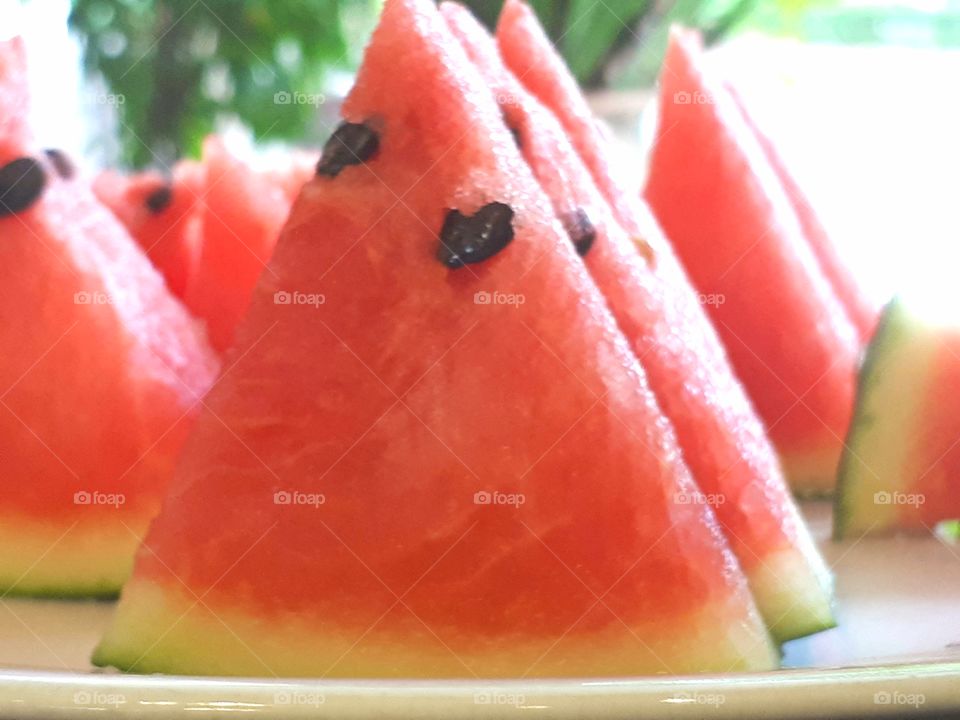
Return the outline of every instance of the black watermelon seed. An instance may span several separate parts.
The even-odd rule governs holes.
[[[63,179],[69,180],[73,178],[75,174],[75,169],[72,162],[66,153],[58,149],[46,149],[44,152],[47,158],[59,176]]]
[[[41,196],[46,184],[46,175],[40,162],[31,157],[23,157],[12,161],[0,168],[0,217],[22,212],[32,206]]]
[[[493,256],[506,247],[514,237],[512,221],[515,214],[509,205],[499,202],[493,202],[482,207],[473,216],[465,216],[457,210],[449,210],[440,233],[440,245],[437,252],[437,258],[449,268],[459,268],[466,264],[480,262]]]
[[[565,229],[572,241],[579,255],[584,256],[594,244],[597,234],[596,230],[586,213],[581,207],[563,216],[562,221]]]
[[[322,156],[316,167],[317,174],[335,178],[346,166],[362,164],[374,156],[379,148],[379,137],[376,131],[364,123],[342,122],[324,145]]]
[[[145,200],[145,204],[150,211],[155,214],[159,214],[169,206],[172,200],[173,188],[168,184],[159,187],[150,193]]]

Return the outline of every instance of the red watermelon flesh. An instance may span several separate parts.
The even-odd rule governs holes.
[[[678,502],[710,501],[748,579],[764,618],[776,638],[786,640],[831,626],[829,577],[786,487],[774,450],[726,358],[723,348],[678,262],[651,221],[649,252],[645,257],[612,216],[612,212],[555,117],[522,87],[502,62],[493,39],[467,9],[454,3],[443,3],[442,12],[497,98],[506,120],[515,133],[524,156],[560,217],[566,219],[574,242],[580,241],[587,268],[607,299],[620,326],[649,374],[651,387],[674,426],[687,463],[705,495],[697,498],[678,497]]]
[[[727,83],[728,88],[781,183],[800,222],[804,235],[812,248],[821,268],[860,334],[862,341],[868,341],[875,330],[880,311],[878,306],[868,297],[850,266],[843,257],[807,193],[795,176],[773,138],[759,125],[750,111],[747,103],[734,85]]]
[[[672,503],[675,493],[696,491],[640,369],[500,119],[499,111],[430,0],[388,0],[344,112],[362,138],[362,163],[319,175],[302,192],[238,334],[234,366],[214,390],[182,460],[176,486],[152,530],[95,661],[141,671],[372,677],[626,674],[768,667],[776,661],[742,576],[707,507]],[[516,212],[487,217],[489,237],[516,237],[491,258],[454,269],[439,260],[441,228],[459,211],[470,217],[497,201]]]
[[[77,596],[115,594],[128,574],[139,538],[157,509],[200,398],[213,380],[218,364],[192,320],[165,287],[162,279],[116,219],[101,205],[81,180],[63,180],[35,144],[22,142],[18,135],[0,137],[0,178],[11,161],[36,158],[45,183],[30,204],[0,216],[0,260],[4,277],[0,287],[0,441],[4,481],[0,486],[0,593]],[[19,53],[19,43],[0,43],[0,98],[18,111],[28,107],[19,76],[8,77],[8,58]]]
[[[763,152],[728,92],[702,69],[698,36],[680,31],[673,32],[661,79],[660,129],[653,152],[646,196],[700,293],[724,299],[708,308],[738,373],[772,436],[792,485],[799,491],[825,491],[833,488],[844,434],[850,421],[860,348],[859,336],[816,260],[787,196]]]
[[[675,126],[679,119],[662,116],[658,147],[671,147],[674,156],[664,159],[646,194],[701,296],[712,303],[707,307],[735,368],[775,443],[793,489],[806,492],[827,490],[833,487],[843,434],[851,411],[853,377],[857,351],[856,332],[802,236],[802,229],[770,167],[755,177],[766,161],[746,127],[737,128],[737,141],[718,143],[730,130],[729,124],[744,124],[724,99],[726,133],[711,125],[695,137]],[[497,37],[504,60],[525,86],[556,114],[626,230],[642,236],[644,211],[624,191],[605,139],[573,79],[548,40],[532,11],[521,0],[507,0],[497,28]],[[716,104],[677,105],[666,91],[662,92],[672,113],[709,115]],[[723,181],[705,171],[705,159],[726,158],[728,163],[741,160]],[[694,95],[699,86],[681,87],[681,79],[671,70],[663,72],[676,91]],[[707,221],[704,198],[712,198],[717,216]],[[698,180],[704,197],[688,198],[689,189]],[[749,168],[741,156],[745,144],[751,146]],[[667,219],[663,215],[667,202],[676,209]],[[701,245],[688,247],[687,237],[699,238]],[[791,240],[787,245],[771,242],[785,235]],[[669,178],[671,186],[657,189]],[[780,272],[767,272],[769,263]],[[770,278],[760,287],[757,278]],[[728,241],[721,246],[717,234]]]
[[[202,227],[199,209],[202,205],[204,173],[200,165],[189,161],[177,163],[170,179],[157,172],[146,172],[131,176],[125,176],[114,171],[106,171],[95,178],[94,189],[95,194],[121,221],[164,277],[172,293],[182,300],[197,271],[202,237]]]
[[[195,314],[206,321],[211,342],[217,350],[224,351],[232,345],[237,324],[247,309],[253,289],[273,251],[278,235],[289,213],[291,202],[288,191],[271,178],[257,173],[230,152],[219,138],[212,136],[205,141],[203,151],[205,178],[202,212],[202,243],[197,273],[186,294],[186,303]]]

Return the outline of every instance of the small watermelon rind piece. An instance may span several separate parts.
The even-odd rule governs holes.
[[[890,504],[876,503],[875,492],[906,492],[906,476],[893,469],[892,476],[901,479],[899,483],[883,483],[872,468],[899,468],[908,447],[901,437],[899,442],[890,442],[883,431],[894,424],[886,423],[882,428],[877,419],[894,408],[903,419],[914,417],[914,411],[924,393],[926,374],[915,372],[924,359],[919,356],[934,349],[930,343],[917,342],[921,325],[902,299],[896,298],[888,303],[883,312],[875,334],[867,349],[858,382],[854,415],[844,443],[834,504],[834,538],[838,540],[891,529],[897,525],[897,506]],[[871,448],[871,441],[878,441],[880,446]]]

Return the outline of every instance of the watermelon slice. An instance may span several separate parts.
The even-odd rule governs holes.
[[[859,336],[820,267],[778,178],[728,92],[703,70],[698,36],[678,29],[672,33],[661,79],[659,135],[654,146],[646,195],[699,292],[718,300],[707,307],[736,369],[778,449],[788,477],[796,490],[821,492],[833,489],[844,435],[850,420],[860,348]]]
[[[232,344],[235,328],[247,307],[256,281],[265,267],[296,194],[312,174],[316,158],[308,165],[305,153],[294,153],[284,167],[258,172],[232,154],[221,139],[213,135],[205,140],[201,162],[181,161],[174,168],[172,181],[152,172],[128,177],[109,171],[98,177],[94,187],[99,197],[128,228],[166,278],[169,287],[206,326],[213,346],[222,353]]]
[[[671,431],[644,382],[643,374],[505,128],[487,89],[429,0],[387,0],[340,127],[326,147],[318,175],[301,194],[239,332],[235,366],[214,389],[182,460],[175,488],[150,533],[94,662],[140,671],[335,676],[558,676],[762,668],[776,664],[775,653],[741,574],[707,506],[673,502],[676,493],[696,492]]]
[[[164,277],[171,292],[180,299],[184,298],[188,287],[197,273],[202,239],[202,224],[197,209],[202,201],[204,174],[200,164],[187,161],[176,164],[170,180],[157,172],[149,172],[128,176],[109,170],[99,174],[94,183],[94,191],[98,199],[109,208],[124,225]]]
[[[648,196],[709,311],[734,366],[774,440],[792,487],[802,491],[822,491],[833,487],[842,439],[852,406],[854,369],[859,346],[855,331],[816,262],[781,187],[728,97],[702,86],[701,74],[690,65],[697,48],[681,48],[675,37],[664,72],[661,135],[657,144]],[[497,28],[497,39],[506,62],[523,84],[557,115],[625,229],[643,237],[644,213],[625,193],[626,186],[608,149],[608,142],[532,11],[521,0],[507,0]],[[674,104],[673,93],[682,99],[715,98],[716,103]],[[727,194],[730,187],[744,188],[736,194]],[[723,108],[722,118],[712,117]],[[761,285],[756,278],[770,279]]]
[[[211,135],[204,143],[202,160],[205,172],[202,218],[203,237],[197,273],[186,294],[187,305],[199,317],[206,321],[211,341],[217,350],[224,351],[232,345],[237,324],[247,309],[254,286],[266,266],[291,206],[289,190],[271,178],[257,173],[231,153],[219,138]]]
[[[960,518],[960,411],[950,402],[943,402],[960,391],[960,330],[956,325],[923,318],[910,304],[897,299],[887,306],[875,337],[869,347],[860,378],[856,409],[842,462],[834,517],[835,535],[839,538],[901,530],[931,530],[938,522]]]
[[[115,594],[128,574],[139,539],[157,509],[200,398],[212,382],[218,364],[194,322],[167,290],[161,277],[114,217],[98,202],[84,182],[63,177],[63,155],[39,152],[20,130],[0,137],[0,255],[3,277],[0,287],[0,437],[4,476],[0,489],[0,593],[75,596]],[[19,41],[0,43],[0,115],[11,118],[28,110],[19,75],[24,63]]]
[[[467,9],[454,3],[443,3],[442,12],[498,100],[505,119],[515,133],[524,156],[578,247],[594,280],[603,291],[620,326],[648,372],[652,388],[676,430],[686,460],[707,499],[712,499],[719,521],[750,582],[758,606],[775,638],[784,641],[832,626],[829,575],[787,489],[773,449],[727,361],[721,345],[690,284],[661,234],[651,222],[645,256],[617,222],[555,117],[524,89],[503,63],[493,39]]]
[[[763,129],[750,111],[749,105],[734,84],[728,83],[727,87],[783,186],[801,225],[804,234],[819,262],[820,266],[858,331],[863,342],[869,341],[876,327],[880,310],[864,291],[849,265],[841,255],[836,244],[828,232],[810,198],[798,180],[772,138]]]

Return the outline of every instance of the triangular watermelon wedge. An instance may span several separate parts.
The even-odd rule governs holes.
[[[855,377],[861,350],[860,336],[821,268],[779,179],[729,93],[703,66],[698,35],[677,29],[672,34],[661,78],[659,132],[653,151],[646,196],[700,293],[724,299],[708,308],[726,349],[778,449],[790,482],[799,491],[828,491],[833,488],[844,437],[852,413]]]
[[[292,204],[288,189],[271,177],[257,173],[252,168],[229,151],[224,142],[216,136],[210,136],[204,141],[202,162],[205,175],[201,214],[202,218],[202,241],[197,271],[186,293],[186,303],[196,315],[206,321],[212,344],[218,351],[226,351],[233,343],[236,327],[248,307],[251,295],[258,279],[265,269]]]
[[[0,273],[0,450],[4,480],[0,485],[0,593],[71,596],[115,594],[128,574],[139,539],[157,508],[199,401],[212,381],[218,365],[195,322],[168,292],[163,281],[116,219],[97,201],[82,180],[63,178],[64,158],[39,151],[20,130],[0,137]],[[28,103],[20,79],[24,61],[19,41],[0,43],[0,113],[5,117],[26,116]]]
[[[614,675],[771,667],[777,659],[745,582],[707,506],[674,503],[675,494],[697,492],[635,359],[517,150],[487,89],[430,0],[387,0],[340,127],[325,149],[318,176],[303,190],[239,332],[231,369],[211,392],[163,512],[153,525],[95,661],[137,671],[375,677]]]
[[[448,2],[441,7],[445,17],[488,84],[519,141],[522,152],[581,253],[592,276],[605,295],[618,322],[649,375],[651,387],[674,426],[687,463],[705,496],[677,500],[710,502],[747,576],[759,607],[774,637],[783,641],[833,626],[829,576],[788,490],[772,446],[728,362],[720,342],[673,253],[653,223],[642,239],[644,250],[622,229],[554,115],[531,96],[504,65],[493,38],[463,6]]]

